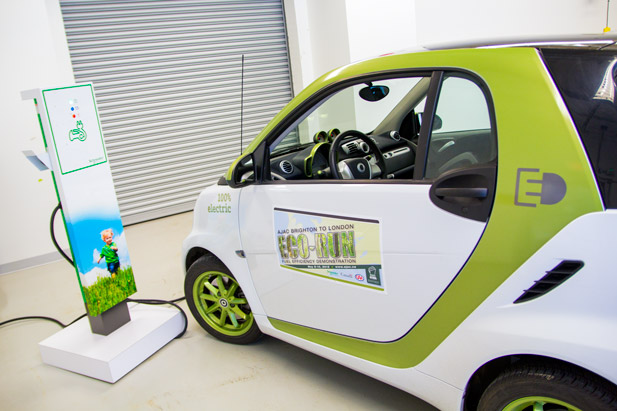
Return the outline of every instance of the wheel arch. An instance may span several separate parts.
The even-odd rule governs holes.
[[[229,264],[225,260],[215,253],[203,247],[195,246],[188,251],[184,262],[185,274],[193,263],[203,256],[211,256],[217,260],[231,271],[234,272],[233,268],[233,264]]]
[[[484,364],[476,370],[468,381],[465,391],[463,407],[462,409],[466,411],[476,410],[481,396],[488,386],[494,380],[509,367],[518,363],[536,363],[549,364],[555,366],[564,366],[576,369],[582,373],[590,375],[590,377],[600,380],[617,390],[617,386],[605,378],[587,369],[567,361],[547,356],[526,354],[518,354],[496,358]]]
[[[185,276],[192,264],[202,257],[209,256],[217,260],[229,270],[238,282],[249,300],[253,313],[259,316],[265,314],[259,298],[256,291],[246,263],[246,259],[238,257],[234,258],[237,254],[226,253],[224,249],[216,249],[216,252],[209,248],[207,248],[200,245],[206,242],[203,241],[194,243],[185,253],[183,264],[185,272]]]
[[[222,262],[215,254],[208,250],[204,248],[200,247],[193,247],[187,252],[186,257],[184,262],[184,266],[185,274],[193,263],[203,256],[210,255],[218,259]]]

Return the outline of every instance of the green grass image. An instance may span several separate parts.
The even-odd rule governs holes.
[[[129,296],[136,292],[136,288],[131,265],[120,269],[114,278],[109,277],[99,278],[95,284],[87,287],[83,287],[84,295],[88,311],[91,316],[97,316],[125,299]]]

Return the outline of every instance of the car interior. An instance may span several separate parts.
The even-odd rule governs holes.
[[[488,163],[495,160],[497,152],[486,97],[478,85],[468,78],[453,75],[445,76],[440,91],[436,112],[430,122],[431,128],[423,172],[414,174],[417,164],[418,142],[422,125],[423,113],[431,81],[429,76],[396,78],[352,84],[324,98],[294,121],[283,133],[271,140],[266,155],[269,162],[269,169],[264,176],[265,181],[366,180],[410,180],[415,178],[434,179],[448,171]],[[241,181],[254,179],[252,161],[241,163]]]

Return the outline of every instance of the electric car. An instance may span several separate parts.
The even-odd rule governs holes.
[[[193,230],[183,244],[186,298],[195,319],[207,332],[228,343],[246,344],[268,334],[407,391],[443,410],[617,410],[617,270],[611,260],[617,249],[617,109],[615,93],[616,38],[608,35],[579,40],[428,50],[398,53],[352,64],[327,73],[301,92],[270,122],[216,184],[203,190],[195,205]]]

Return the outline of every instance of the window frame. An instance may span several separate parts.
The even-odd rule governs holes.
[[[458,78],[468,80],[477,86],[483,94],[489,115],[490,129],[490,137],[495,146],[495,158],[490,161],[496,164],[498,157],[498,143],[496,127],[496,121],[493,101],[487,85],[478,77],[469,72],[463,71],[442,70],[438,76],[439,80],[435,79],[436,84],[431,83],[427,96],[427,101],[425,107],[425,112],[429,111],[426,107],[430,105],[430,110],[432,114],[429,120],[432,123],[424,130],[421,126],[420,133],[420,137],[418,145],[420,151],[420,140],[423,144],[422,151],[423,158],[421,163],[418,162],[416,153],[416,168],[414,174],[414,180],[419,179],[434,181],[440,178],[440,174],[432,178],[426,178],[426,169],[428,164],[431,139],[433,135],[438,133],[433,133],[433,126],[444,82],[450,78]],[[422,164],[421,172],[417,164]],[[425,121],[423,114],[422,125]],[[430,95],[432,91],[435,95]],[[422,134],[425,130],[426,134]]]
[[[379,72],[373,72],[347,78],[343,80],[329,84],[322,88],[299,104],[265,136],[254,153],[254,162],[256,179],[254,184],[360,184],[372,183],[383,184],[432,184],[439,176],[434,179],[424,179],[428,153],[429,141],[432,131],[440,91],[444,80],[449,77],[458,77],[468,79],[479,87],[485,98],[489,115],[491,130],[490,134],[495,145],[497,154],[495,164],[498,158],[498,145],[494,105],[490,89],[484,80],[473,72],[460,68],[424,68],[420,69],[402,69]],[[416,155],[413,179],[353,179],[349,180],[331,179],[273,180],[270,168],[270,146],[287,130],[300,119],[308,114],[315,105],[344,89],[353,85],[369,81],[377,81],[403,77],[423,77],[430,78],[430,82],[423,113]]]

